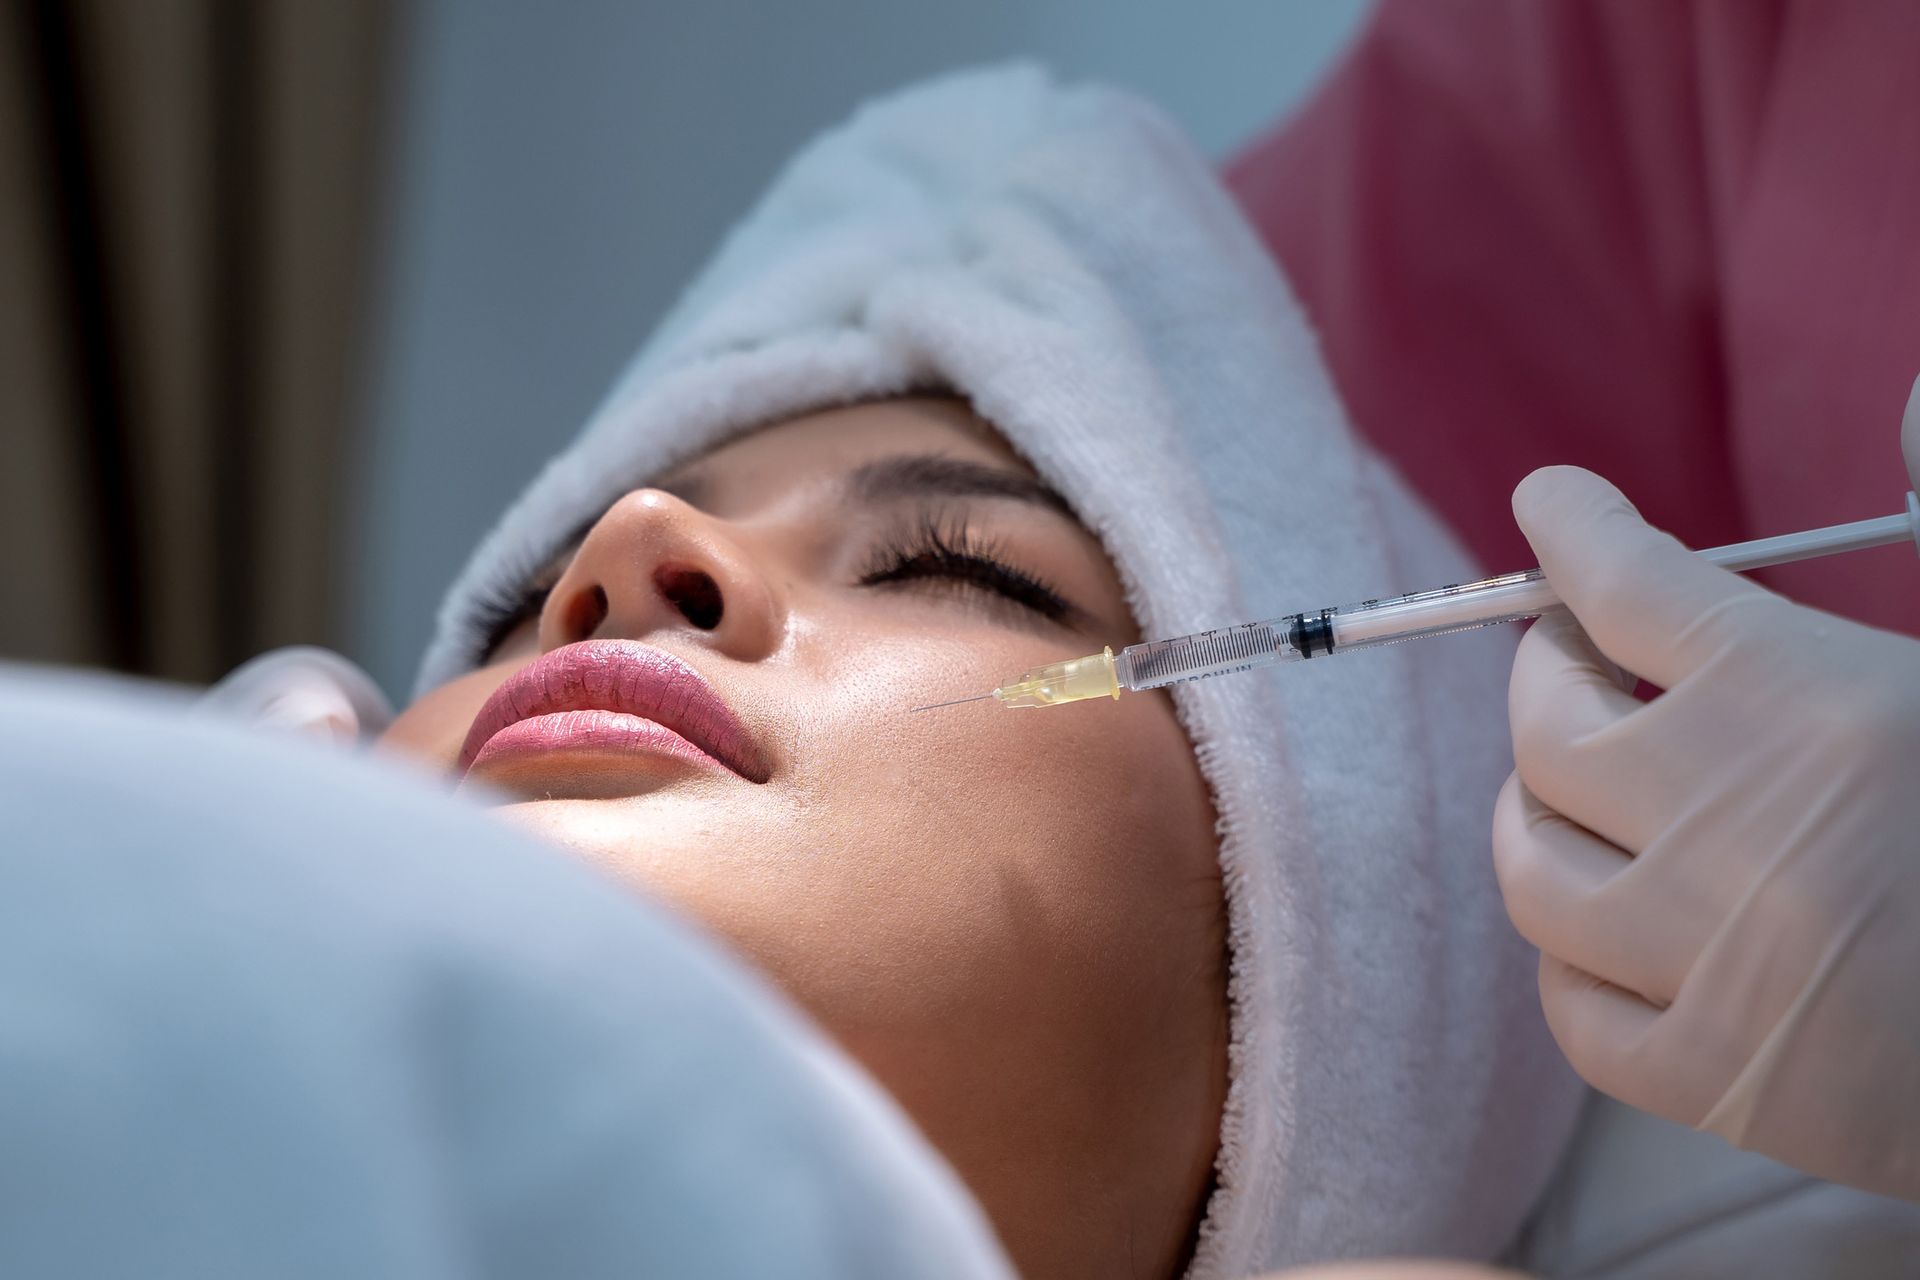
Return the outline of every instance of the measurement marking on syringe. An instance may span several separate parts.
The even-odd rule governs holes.
[[[1189,677],[1195,668],[1219,669],[1216,673],[1224,674],[1225,667],[1272,654],[1279,648],[1279,641],[1270,627],[1258,624],[1244,627],[1209,631],[1158,646],[1150,646],[1134,656],[1132,670],[1137,680],[1145,682],[1162,680],[1177,671]]]

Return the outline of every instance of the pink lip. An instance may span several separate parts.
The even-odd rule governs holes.
[[[556,649],[516,672],[489,697],[472,723],[459,756],[462,775],[476,766],[516,756],[563,751],[644,752],[677,756],[699,764],[719,764],[752,782],[765,782],[772,772],[759,748],[707,681],[687,663],[661,650],[633,641],[587,641]]]

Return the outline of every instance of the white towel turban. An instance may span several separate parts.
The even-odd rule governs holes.
[[[1395,477],[1352,436],[1290,289],[1192,146],[1153,108],[1114,90],[1058,86],[1042,70],[1020,66],[955,75],[878,101],[803,150],[731,235],[577,439],[546,467],[479,548],[447,598],[420,679],[424,689],[473,666],[480,650],[477,602],[519,588],[572,529],[666,468],[760,425],[846,402],[940,388],[965,395],[1069,502],[1112,557],[1144,633],[1164,636],[1472,576],[1464,556]],[[1505,920],[1490,869],[1487,816],[1508,761],[1503,692],[1511,639],[1483,633],[1182,686],[1173,694],[1218,807],[1230,942],[1231,1072],[1217,1171],[1191,1274],[1211,1278],[1326,1257],[1402,1253],[1491,1257],[1513,1238],[1569,1133],[1581,1092],[1543,1029],[1530,953]]]

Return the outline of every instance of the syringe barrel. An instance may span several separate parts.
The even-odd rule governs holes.
[[[1204,677],[1231,673],[1298,657],[1287,640],[1287,618],[1215,629],[1170,639],[1129,646],[1115,658],[1116,678],[1127,688],[1138,691]]]
[[[1477,582],[1211,630],[1174,638],[1129,646],[1114,659],[1116,680],[1127,689],[1141,690],[1278,663],[1297,661],[1534,616],[1560,603],[1538,570]]]
[[[1361,601],[1326,612],[1331,641],[1330,652],[1371,647],[1411,639],[1473,629],[1535,616],[1561,604],[1557,595],[1547,583],[1539,569],[1390,598]]]

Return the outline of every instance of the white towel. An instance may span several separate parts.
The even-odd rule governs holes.
[[[1144,633],[1168,635],[1471,577],[1468,561],[1404,486],[1352,437],[1294,297],[1200,156],[1156,110],[1113,90],[1059,87],[1040,69],[1015,67],[952,76],[879,101],[802,151],[719,251],[579,436],[540,475],[483,543],[450,593],[420,678],[424,689],[469,668],[478,654],[477,602],[518,588],[576,525],[667,467],[759,425],[830,405],[923,389],[959,391],[1064,495],[1112,556]],[[1487,814],[1509,762],[1503,689],[1513,638],[1490,632],[1182,686],[1174,695],[1219,810],[1231,949],[1231,1075],[1217,1175],[1191,1274],[1211,1277],[1330,1257],[1408,1252],[1490,1258],[1514,1237],[1569,1134],[1582,1093],[1549,1040],[1536,1004],[1533,957],[1505,920],[1490,868]]]
[[[669,914],[566,856],[385,764],[284,735],[267,736],[181,713],[179,694],[0,666],[0,1277],[141,1277],[146,1280],[710,1277],[793,1277],[799,1280],[1008,1280],[1011,1271],[957,1180],[870,1079],[768,985]]]

